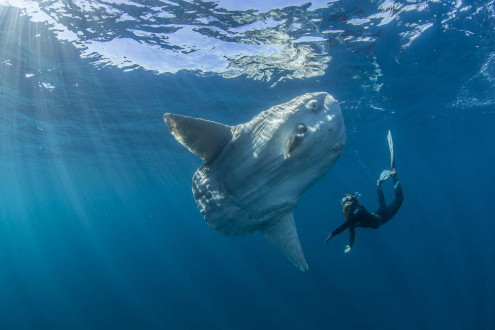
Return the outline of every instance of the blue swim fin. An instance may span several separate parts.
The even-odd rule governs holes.
[[[388,143],[390,152],[391,160],[391,167],[389,168],[393,169],[395,168],[394,151],[392,136],[390,131],[389,129],[387,136]]]
[[[391,166],[390,168],[391,170],[385,170],[380,174],[379,181],[381,181],[383,182],[389,179],[391,175],[391,171],[393,169],[395,168],[394,154],[393,141],[392,136],[390,131],[389,129],[387,136],[388,143],[390,152],[391,162]]]
[[[385,181],[390,178],[390,170],[385,170],[380,174],[379,181]]]

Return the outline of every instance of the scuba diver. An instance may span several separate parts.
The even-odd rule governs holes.
[[[333,237],[339,234],[349,227],[350,235],[350,243],[346,246],[345,253],[349,252],[353,246],[355,237],[355,228],[358,227],[376,229],[390,220],[398,211],[404,199],[402,191],[395,168],[392,137],[389,130],[388,137],[389,147],[391,155],[391,170],[386,170],[382,172],[377,183],[377,189],[378,199],[380,207],[376,212],[371,213],[363,206],[359,202],[356,195],[352,194],[346,194],[342,199],[343,211],[346,221],[326,237],[325,244]],[[381,184],[390,177],[393,178],[395,198],[388,206],[386,203],[382,188]]]

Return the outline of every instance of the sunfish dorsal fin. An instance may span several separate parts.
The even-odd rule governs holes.
[[[297,233],[297,231],[292,213],[291,213],[284,216],[276,222],[268,225],[262,229],[265,238],[281,252],[295,265],[302,271],[305,272],[309,270],[308,266],[303,253]]]
[[[175,138],[184,146],[193,153],[208,163],[214,160],[232,137],[232,132],[230,126],[225,125],[211,121],[173,114],[167,113],[164,116],[164,121]]]

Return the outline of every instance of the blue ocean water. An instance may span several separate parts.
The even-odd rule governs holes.
[[[24,1],[0,0],[0,327],[4,329],[190,329],[495,329],[495,205],[491,196],[495,182],[495,18],[493,1],[453,2],[390,1],[314,2],[292,1],[261,2],[143,1]],[[347,144],[344,154],[326,176],[302,196],[294,216],[310,271],[303,274],[266,242],[260,233],[239,237],[223,236],[207,226],[191,195],[191,177],[202,162],[173,139],[162,120],[165,111],[234,125],[246,122],[260,112],[303,93],[326,90],[340,102],[347,128]],[[397,215],[379,230],[357,229],[355,248],[345,255],[346,232],[323,245],[324,237],[344,221],[339,199],[347,192],[358,192],[361,202],[370,210],[377,208],[376,179],[389,162],[386,134],[390,128],[394,138],[397,168],[406,200]],[[388,199],[393,197],[391,186],[385,186]]]

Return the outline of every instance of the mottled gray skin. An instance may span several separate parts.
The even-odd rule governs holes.
[[[232,137],[214,160],[201,166],[193,176],[192,190],[199,210],[211,227],[225,235],[243,235],[265,227],[287,215],[292,213],[303,193],[322,177],[337,160],[342,153],[346,140],[345,126],[339,104],[329,94],[323,92],[305,94],[283,104],[275,106],[259,114],[247,123],[232,127]],[[296,134],[295,128],[298,123],[302,123],[307,127],[307,131],[296,139],[298,143],[289,147],[291,135]]]

